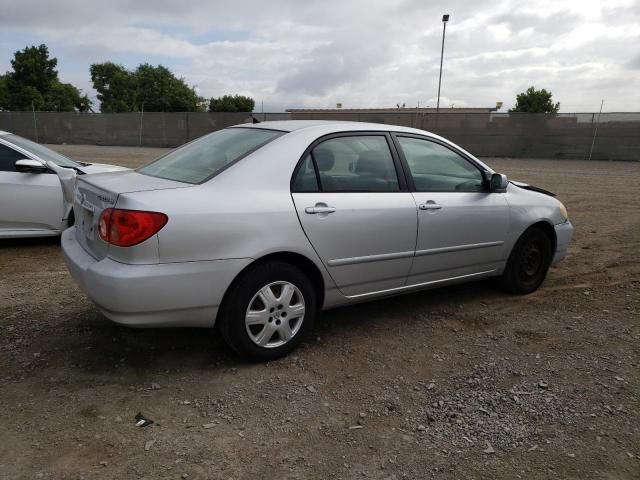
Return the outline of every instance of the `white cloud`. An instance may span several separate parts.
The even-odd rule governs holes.
[[[531,85],[551,90],[564,111],[597,109],[601,97],[606,99],[607,110],[640,110],[640,59],[634,46],[640,44],[640,2],[628,0],[568,0],[502,1],[452,0],[436,5],[418,0],[386,1],[327,0],[322,2],[276,1],[204,1],[177,2],[173,0],[103,1],[60,0],[56,2],[0,0],[0,66],[7,68],[12,52],[29,44],[47,43],[52,53],[60,59],[60,77],[90,90],[89,63],[115,59],[132,67],[144,61],[162,62],[197,88],[203,96],[215,96],[230,92],[251,95],[268,110],[280,110],[287,107],[331,107],[341,101],[345,107],[434,104],[437,87],[443,12],[452,14],[447,30],[441,104],[447,105],[490,106],[501,100],[511,107],[517,93]]]

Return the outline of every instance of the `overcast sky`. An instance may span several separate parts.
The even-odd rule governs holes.
[[[58,61],[59,76],[95,96],[89,77],[89,64],[111,60],[134,69],[140,62],[162,63],[208,98],[232,92],[254,97],[258,112],[263,101],[265,112],[304,107],[328,108],[340,101],[344,107],[390,107],[399,104],[436,106],[443,12],[451,15],[446,37],[441,105],[484,107],[503,100],[506,108],[513,106],[516,94],[532,85],[552,91],[563,112],[597,110],[603,97],[606,111],[640,111],[640,0],[542,0],[516,1],[453,0],[433,2],[422,0],[225,1],[211,0],[59,0],[54,1],[0,0],[0,71],[9,70],[13,51],[45,42]]]

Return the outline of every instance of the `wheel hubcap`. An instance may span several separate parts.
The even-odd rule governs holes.
[[[269,284],[261,288],[253,297],[249,303],[245,318],[246,331],[253,342],[257,345],[264,348],[273,348],[281,346],[287,343],[297,334],[301,327],[304,319],[305,309],[304,297],[296,286],[289,282],[283,281],[278,281]]]

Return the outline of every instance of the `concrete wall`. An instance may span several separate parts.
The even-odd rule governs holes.
[[[251,121],[251,114],[243,113],[164,113],[159,112],[110,114],[88,114],[60,112],[15,112],[0,112],[0,130],[5,130],[44,143],[59,144],[63,143],[78,144],[166,147],[175,147],[208,133],[230,126]]]
[[[445,110],[438,115],[413,113],[408,108],[390,113],[333,113],[292,114],[293,119],[329,119],[394,124],[427,130],[451,140],[477,156],[582,159],[588,159],[595,132],[596,136],[591,159],[640,161],[640,113],[622,113],[602,114],[599,118],[597,113],[562,114],[554,115],[535,114],[451,113]]]
[[[622,113],[602,114],[598,120],[598,113],[546,115],[528,114],[452,113],[445,110],[438,115],[411,112],[409,108],[387,113],[280,113],[252,114],[256,118],[262,120],[309,119],[360,121],[401,125],[432,131],[453,141],[478,156],[587,159],[597,129],[592,159],[640,161],[640,113]],[[252,121],[249,113],[158,113],[94,114],[39,112],[26,112],[0,112],[0,128],[43,143],[58,143],[135,146],[174,147],[210,132],[233,125]]]

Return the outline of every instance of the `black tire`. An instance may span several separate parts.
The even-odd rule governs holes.
[[[273,261],[259,264],[243,273],[234,283],[224,300],[218,320],[219,330],[227,344],[240,355],[250,360],[265,361],[273,360],[289,354],[300,344],[306,334],[312,329],[317,309],[317,296],[313,284],[301,270],[291,264],[279,261]],[[289,318],[285,318],[287,306],[283,308],[282,304],[272,307],[274,314],[265,324],[247,326],[245,319],[249,311],[249,307],[261,309],[264,305],[263,315],[269,315],[269,309],[260,298],[255,298],[263,288],[271,288],[277,301],[278,287],[282,296],[284,292],[280,283],[287,283],[298,289],[288,304],[295,304],[291,308],[300,308],[301,301],[304,308],[304,314],[300,318],[290,313]],[[296,330],[288,341],[277,331],[273,331],[267,341],[271,340],[271,345],[260,346],[253,339],[268,328],[275,329],[284,328],[285,322],[290,332]],[[270,333],[265,333],[263,337],[267,337]],[[286,343],[277,345],[281,341]]]
[[[517,242],[512,251],[501,279],[501,285],[507,292],[518,294],[528,294],[538,289],[546,277],[552,258],[552,242],[548,235],[540,228],[534,227],[526,231]]]

